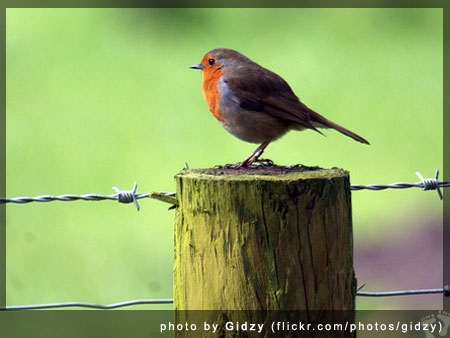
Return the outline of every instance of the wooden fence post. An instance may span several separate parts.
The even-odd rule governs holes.
[[[326,169],[297,167],[272,170],[268,167],[260,173],[256,170],[204,169],[184,170],[175,175],[178,203],[175,228],[174,287],[174,310],[354,310],[355,304],[356,283],[353,267],[353,246],[350,185],[348,172],[341,169]]]

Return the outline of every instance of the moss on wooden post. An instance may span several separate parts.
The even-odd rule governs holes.
[[[179,205],[176,212],[174,274],[174,309],[179,310],[342,310],[353,310],[355,305],[355,281],[353,267],[353,252],[350,183],[348,172],[341,169],[324,169],[299,167],[273,171],[266,169],[262,172],[249,170],[244,172],[226,169],[184,170],[175,175]]]

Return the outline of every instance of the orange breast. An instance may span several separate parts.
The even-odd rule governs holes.
[[[223,122],[222,113],[219,108],[220,100],[220,94],[218,90],[218,83],[222,75],[226,73],[226,71],[221,71],[220,69],[216,69],[213,71],[204,71],[203,76],[202,91],[210,110],[214,116],[218,121]]]

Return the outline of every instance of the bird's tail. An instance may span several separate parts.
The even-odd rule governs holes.
[[[352,138],[357,141],[366,144],[370,144],[367,140],[353,132],[327,119],[322,116],[314,111],[310,109],[309,108],[309,113],[312,124],[316,127],[325,128],[332,128],[338,131],[347,136]]]

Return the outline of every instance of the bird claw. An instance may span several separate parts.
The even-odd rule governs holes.
[[[251,165],[254,165],[254,163],[259,163],[259,165],[255,165],[255,167],[258,166],[273,166],[274,164],[275,163],[271,160],[269,159],[265,159],[259,158],[254,161],[253,162]]]
[[[216,165],[215,168],[222,169],[238,169],[245,166],[242,165],[242,162],[239,162],[235,164]]]
[[[214,168],[221,169],[233,169],[248,168],[269,167],[274,165],[273,161],[269,159],[257,159],[253,161],[247,161],[239,162],[235,164],[231,164],[219,165],[214,166]]]

